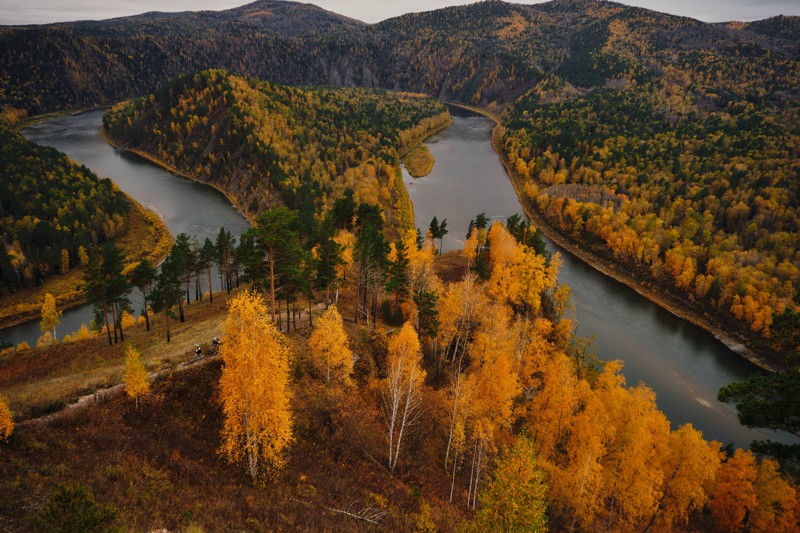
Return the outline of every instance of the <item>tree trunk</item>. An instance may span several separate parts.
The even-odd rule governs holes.
[[[210,264],[207,270],[209,291],[210,302],[213,303],[213,291],[212,280],[211,271],[211,267]]]
[[[269,251],[270,275],[270,283],[271,305],[272,317],[274,323],[276,319],[275,287],[274,261],[273,252],[273,248],[271,247]]]

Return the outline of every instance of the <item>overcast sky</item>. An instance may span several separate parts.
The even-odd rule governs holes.
[[[222,10],[249,3],[245,0],[1,0],[0,24],[36,24],[52,22],[110,18],[138,14],[149,11]],[[800,0],[620,0],[625,4],[640,6],[659,11],[692,17],[708,22],[757,20],[780,14],[791,15],[800,15]],[[317,0],[310,2],[328,10],[367,22],[375,22],[405,13],[432,10],[443,6],[470,3],[462,0]],[[542,0],[518,0],[518,3],[538,3]]]

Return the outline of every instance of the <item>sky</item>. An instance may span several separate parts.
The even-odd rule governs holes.
[[[149,11],[223,10],[249,3],[247,0],[2,0],[0,11],[0,25],[33,24],[81,20],[96,20],[138,14]],[[751,21],[778,15],[800,15],[800,0],[620,0],[623,4],[634,5],[668,13],[692,17],[706,22],[739,21]],[[315,0],[310,2],[331,11],[370,23],[410,12],[428,11],[446,6],[468,3],[464,0]],[[538,3],[542,0],[515,0],[519,3]]]

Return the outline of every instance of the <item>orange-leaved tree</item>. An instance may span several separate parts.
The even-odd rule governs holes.
[[[255,481],[263,473],[270,473],[281,468],[285,462],[284,452],[292,439],[291,392],[289,386],[289,352],[282,337],[270,319],[268,310],[261,295],[247,292],[235,296],[229,304],[228,316],[223,326],[223,338],[221,353],[224,364],[220,381],[220,395],[225,419],[222,430],[222,442],[220,453],[233,463],[246,457],[249,474]]]
[[[324,378],[326,384],[330,384],[331,380],[346,383],[350,381],[350,374],[353,369],[353,355],[348,345],[348,340],[341,317],[335,305],[329,308],[323,315],[319,317],[309,340],[310,354],[311,363]]]
[[[754,486],[757,476],[757,469],[754,455],[748,450],[737,449],[732,457],[723,463],[717,474],[711,494],[710,510],[716,529],[720,531],[740,531],[744,526],[744,520],[757,506],[757,498]]]
[[[124,378],[125,390],[129,397],[134,398],[137,410],[139,407],[139,398],[149,392],[150,386],[148,375],[146,370],[141,360],[139,351],[129,343],[126,347],[126,362]]]

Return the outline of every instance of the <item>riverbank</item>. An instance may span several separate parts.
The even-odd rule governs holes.
[[[479,114],[495,122],[492,134],[492,145],[500,160],[515,190],[520,203],[529,219],[554,243],[604,275],[631,288],[639,294],[672,314],[710,333],[733,352],[765,370],[773,371],[777,370],[772,362],[760,356],[750,347],[752,341],[730,333],[704,316],[702,312],[690,308],[686,303],[671,295],[664,294],[653,287],[649,287],[634,275],[607,258],[603,257],[597,253],[583,248],[561,232],[540,215],[525,194],[523,181],[515,172],[503,153],[500,144],[500,138],[502,134],[500,116],[476,107],[452,103],[450,104]]]
[[[64,311],[86,303],[86,299],[83,290],[83,268],[73,268],[68,274],[50,277],[38,287],[26,289],[4,297],[0,305],[0,329],[9,327],[39,318],[45,294],[50,293],[56,298],[56,305],[59,310]],[[168,254],[174,240],[163,221],[154,213],[146,209],[130,195],[124,193],[131,205],[126,222],[126,233],[115,241],[126,257],[135,262],[145,257],[154,264],[160,263]]]
[[[194,182],[209,186],[222,194],[248,222],[250,226],[255,226],[255,218],[246,212],[236,198],[231,197],[224,189],[217,184],[199,179],[195,176],[182,171],[151,154],[138,149],[125,147],[110,137],[102,126],[99,133],[102,139],[112,147],[134,154],[173,174],[183,177]],[[399,166],[402,162],[404,157],[421,145],[425,140],[452,125],[452,118],[445,123],[424,133],[410,142],[403,150],[398,152],[397,168],[399,173]],[[401,208],[409,210],[412,227],[414,218],[413,206],[406,190],[401,200]]]
[[[198,183],[209,186],[224,195],[226,198],[248,222],[250,226],[254,226],[255,222],[254,218],[250,216],[242,209],[241,205],[224,190],[216,184],[198,179],[194,176],[183,172],[165,162],[146,152],[136,149],[121,146],[118,142],[114,141],[106,132],[102,126],[99,131],[99,135],[111,146],[136,155],[148,161],[157,166],[174,174]]]

